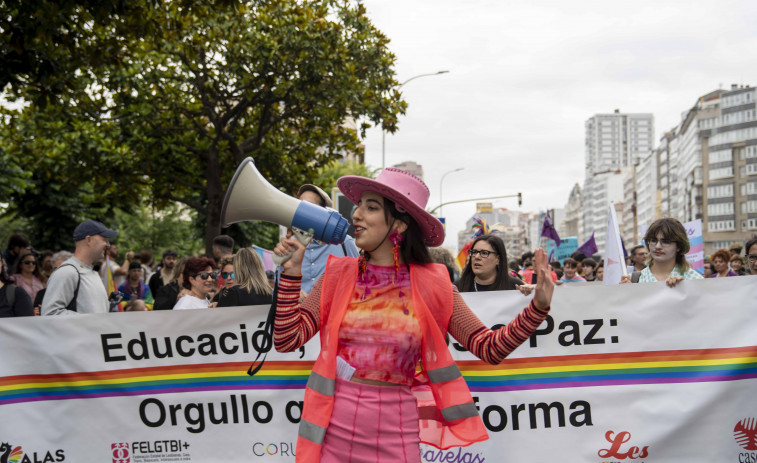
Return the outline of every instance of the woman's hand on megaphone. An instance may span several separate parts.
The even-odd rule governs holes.
[[[293,238],[287,238],[283,237],[273,250],[274,254],[281,256],[286,256],[291,254],[291,257],[281,264],[284,272],[290,275],[301,275],[301,268],[306,246],[301,243],[297,240]]]

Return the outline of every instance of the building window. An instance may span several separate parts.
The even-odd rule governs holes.
[[[708,187],[707,192],[708,198],[712,198],[731,197],[733,196],[733,183],[728,184],[713,186]]]
[[[731,161],[733,160],[732,152],[729,150],[722,150],[718,151],[714,151],[709,154],[709,164],[720,162]]]
[[[708,204],[708,216],[726,215],[730,215],[734,213],[734,203],[729,203]]]
[[[733,176],[733,166],[728,166],[730,167],[726,167],[715,169],[710,170],[709,175],[709,180],[714,180],[731,177]]]

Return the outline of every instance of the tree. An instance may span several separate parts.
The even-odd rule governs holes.
[[[129,213],[117,210],[113,226],[120,232],[116,242],[122,255],[130,250],[138,253],[141,249],[146,248],[152,250],[158,262],[163,251],[170,249],[176,250],[180,256],[190,256],[199,254],[203,247],[201,236],[193,222],[192,212],[174,202],[159,212],[149,207],[142,206]]]
[[[371,25],[363,5],[334,0],[296,2],[267,0],[238,3],[167,2],[157,9],[142,0],[129,11],[139,11],[140,30],[128,32],[137,19],[125,13],[106,23],[90,22],[91,36],[81,42],[86,50],[111,57],[67,74],[67,86],[53,112],[33,103],[15,111],[6,111],[7,122],[0,142],[9,154],[25,159],[32,170],[48,171],[51,164],[68,166],[56,178],[75,184],[91,184],[99,202],[109,209],[133,207],[147,193],[159,210],[174,201],[188,205],[205,219],[204,241],[208,252],[213,237],[221,232],[220,210],[226,186],[240,161],[251,155],[263,176],[284,191],[293,191],[299,184],[312,182],[317,170],[343,153],[357,149],[359,135],[342,125],[347,116],[363,120],[362,133],[373,122],[392,132],[406,105],[400,98],[393,70],[394,56],[387,48],[389,40]],[[31,93],[16,89],[12,96],[23,98]]]
[[[333,161],[320,169],[314,183],[329,193],[337,184],[338,178],[348,175],[355,175],[374,178],[379,169],[372,169],[364,164],[353,161],[347,161],[343,162],[337,161]]]

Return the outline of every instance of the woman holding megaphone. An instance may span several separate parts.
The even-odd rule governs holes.
[[[489,438],[466,384],[447,347],[446,336],[448,332],[469,351],[488,363],[497,364],[531,335],[548,315],[553,290],[546,255],[538,249],[534,260],[539,277],[533,300],[510,324],[492,331],[479,321],[450,282],[446,268],[431,262],[427,246],[441,246],[445,232],[440,221],[425,211],[430,190],[418,177],[399,169],[387,168],[375,179],[349,175],[338,180],[339,190],[358,207],[353,214],[356,245],[364,252],[360,258],[331,257],[325,271],[305,300],[299,303],[302,258],[306,247],[294,239],[283,239],[273,251],[280,257],[294,251],[291,258],[283,264],[274,329],[274,344],[279,352],[295,351],[320,330],[321,350],[307,384],[296,452],[297,462],[386,461],[421,462],[420,442],[443,448],[468,445]],[[415,374],[419,360],[423,369]]]

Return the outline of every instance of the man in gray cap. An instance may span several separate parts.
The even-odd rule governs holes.
[[[328,255],[357,257],[359,252],[352,237],[348,235],[342,245],[334,245],[326,244],[313,240],[306,249],[302,264],[302,292],[309,293],[317,280],[324,273]],[[314,185],[310,184],[306,184],[301,186],[298,192],[298,199],[312,203],[324,207],[333,208],[333,202],[326,192]]]
[[[41,315],[69,315],[75,312],[82,313],[108,313],[110,307],[107,294],[100,275],[93,268],[94,263],[103,261],[110,245],[109,240],[117,236],[118,232],[107,228],[100,222],[88,220],[78,225],[74,231],[73,236],[75,247],[74,255],[54,271],[49,279],[41,310]]]

